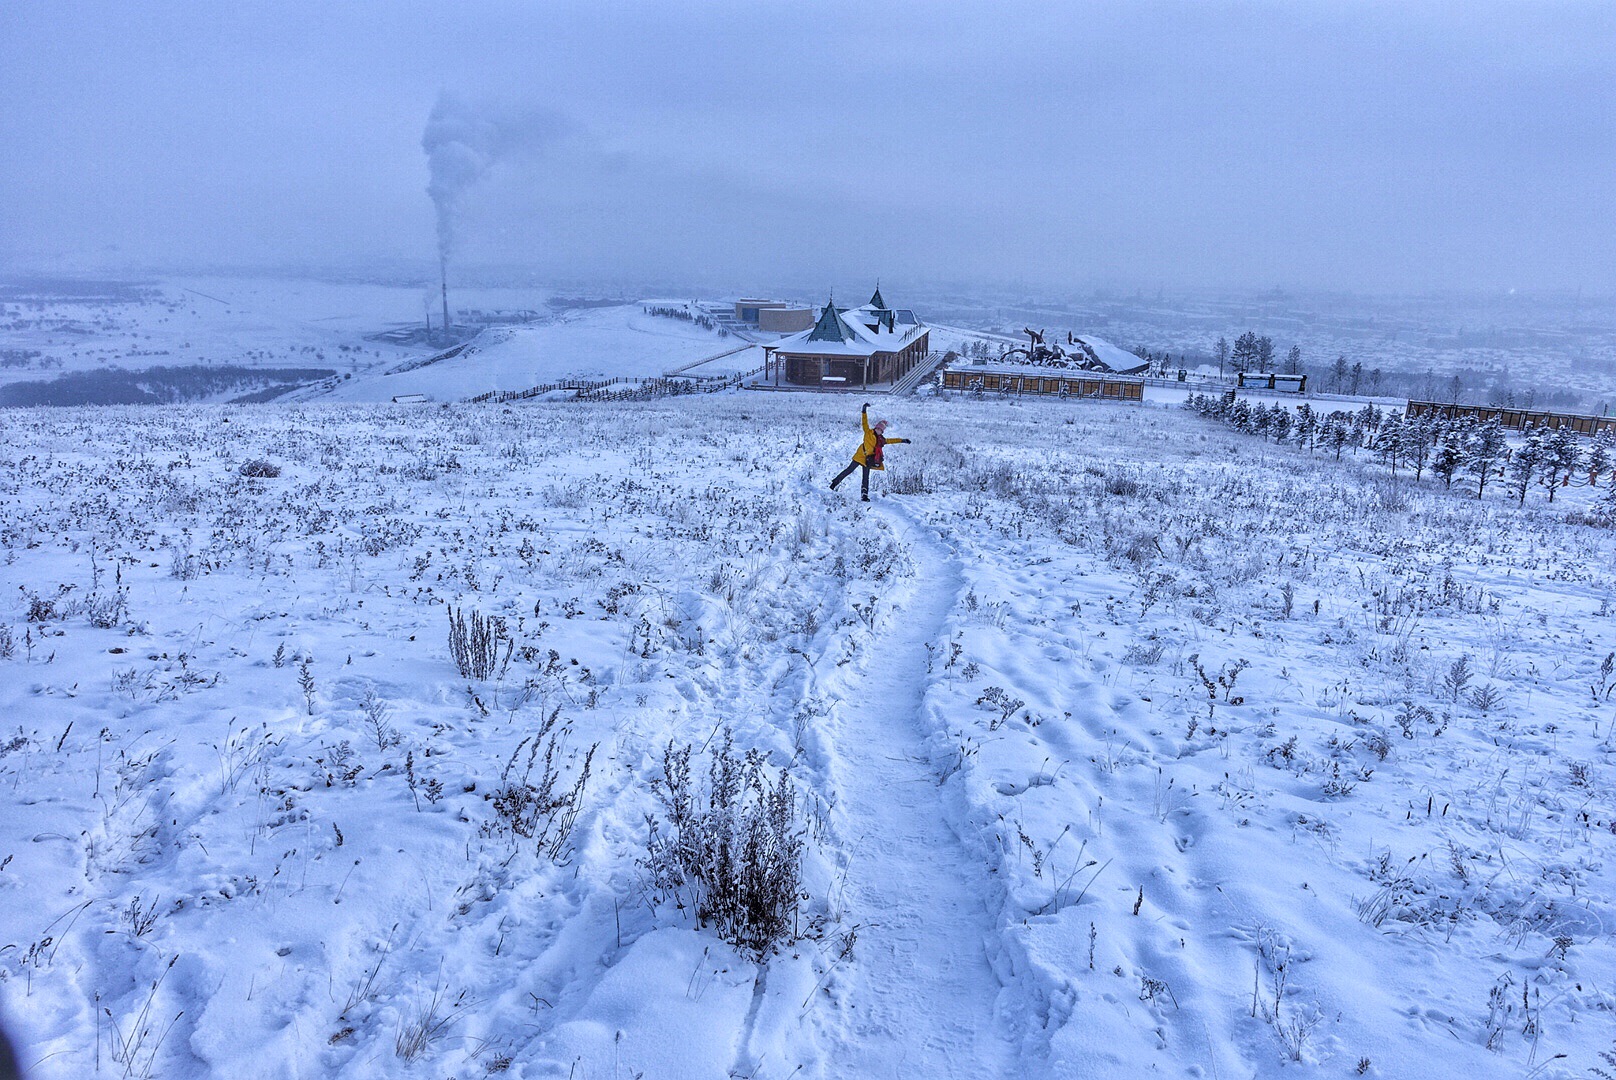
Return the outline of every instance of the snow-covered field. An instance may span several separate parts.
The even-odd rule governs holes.
[[[440,401],[457,401],[490,391],[520,391],[562,379],[594,381],[655,378],[677,369],[690,367],[692,374],[714,378],[747,373],[763,365],[762,351],[744,341],[675,318],[646,314],[639,304],[563,311],[540,325],[490,328],[482,331],[465,350],[452,357],[424,365],[412,360],[350,380],[321,396],[344,401],[389,401],[396,395],[423,394]]]
[[[436,322],[438,298],[422,289],[371,284],[343,284],[296,279],[207,277],[169,279],[105,289],[68,283],[29,288],[26,283],[13,287],[19,299],[0,302],[0,343],[21,353],[39,353],[33,363],[0,368],[0,381],[8,382],[117,367],[134,370],[164,365],[316,366],[348,373],[407,354],[404,350],[364,340],[365,336],[397,325],[421,325],[428,311]],[[544,298],[530,290],[483,290],[456,295],[456,302],[487,306],[534,307]]]
[[[188,400],[233,401],[252,391],[304,382],[291,398],[386,403],[396,396],[418,395],[455,402],[490,391],[520,391],[556,381],[652,380],[677,370],[692,378],[722,379],[759,369],[764,357],[754,343],[686,319],[646,313],[646,304],[554,296],[548,289],[464,288],[451,294],[463,348],[450,351],[444,344],[390,340],[386,333],[441,324],[439,294],[419,287],[272,278],[183,278],[143,283],[51,283],[6,285],[0,292],[0,385],[149,371],[154,368],[184,369],[174,380]],[[242,373],[216,389],[204,375],[223,366]],[[68,402],[142,399],[136,398],[67,397]],[[654,301],[659,305],[679,310],[675,301]],[[75,392],[95,392],[75,383]]]
[[[1485,499],[1238,435],[1186,412],[1082,402],[912,399],[880,402],[901,437],[870,505],[825,487],[857,438],[856,401],[819,395],[733,393],[661,403],[402,408],[332,405],[0,412],[0,711],[0,1002],[31,1076],[985,1077],[1176,1076],[1585,1077],[1616,1053],[1613,534],[1565,521],[1566,504]],[[731,782],[736,821],[782,791],[768,837],[803,845],[782,939],[763,949],[731,944],[695,916],[702,883],[670,873],[669,839],[695,835],[673,792],[687,750],[695,805],[750,751],[754,786]]]

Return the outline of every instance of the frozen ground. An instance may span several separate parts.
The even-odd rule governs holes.
[[[291,398],[386,402],[399,395],[424,395],[439,401],[457,401],[493,390],[521,390],[553,382],[657,378],[677,369],[692,377],[718,378],[744,374],[762,366],[762,353],[749,342],[688,320],[645,314],[643,304],[560,297],[545,289],[459,288],[450,296],[457,325],[470,327],[487,314],[521,322],[462,332],[470,341],[451,355],[443,344],[403,343],[382,338],[383,332],[441,324],[440,296],[422,287],[266,278],[188,278],[140,283],[25,282],[0,288],[0,385],[110,372],[141,372],[158,367],[199,372],[222,366],[266,373],[257,383],[248,374],[222,388],[197,390],[186,375],[174,379],[188,400],[230,401],[255,390],[321,378],[316,374],[272,376],[274,371],[330,372],[332,377],[293,393]]]
[[[490,328],[481,332],[466,349],[449,358],[421,366],[419,360],[407,361],[348,380],[319,396],[346,401],[388,401],[400,394],[425,394],[438,401],[456,401],[494,390],[518,391],[567,379],[590,381],[655,378],[678,368],[691,367],[691,374],[712,377],[746,373],[762,366],[762,351],[739,339],[674,318],[645,314],[640,304],[563,311],[539,325]]]
[[[17,298],[0,301],[0,345],[20,353],[39,353],[31,362],[0,368],[0,380],[8,382],[115,366],[135,370],[156,366],[207,365],[327,367],[348,374],[418,352],[364,340],[367,336],[399,325],[422,326],[428,313],[438,323],[439,298],[423,288],[274,278],[212,277],[168,279],[111,290],[90,287],[75,290],[69,282],[30,289],[26,282],[13,288]],[[489,309],[542,309],[548,294],[534,290],[457,290],[455,304]]]
[[[1566,507],[1391,482],[1379,467],[1278,448],[1182,412],[1080,402],[882,401],[900,445],[868,506],[824,486],[858,434],[848,400],[821,396],[738,393],[652,404],[393,408],[340,405],[0,412],[0,711],[0,1001],[33,1076],[512,1076],[516,1077],[1173,1076],[1585,1077],[1616,1051],[1615,893],[1612,533],[1565,522]],[[725,943],[653,879],[647,848],[666,749],[688,746],[702,782],[725,734],[792,778],[803,856],[797,939],[758,954]],[[451,656],[449,607],[504,619],[511,653],[484,678],[462,676]],[[504,797],[548,771],[562,796],[548,815],[514,819]]]

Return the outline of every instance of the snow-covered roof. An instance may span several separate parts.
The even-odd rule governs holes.
[[[1139,356],[1102,339],[1089,335],[1074,335],[1072,340],[1090,354],[1092,358],[1114,371],[1126,371],[1138,368],[1145,363]]]
[[[1141,382],[1141,376],[1078,368],[1063,368],[1040,364],[1021,364],[990,362],[986,363],[952,363],[948,369],[970,376],[985,374],[1012,375],[1045,378],[1083,378],[1110,381],[1122,381]]]
[[[827,302],[813,328],[783,338],[772,347],[778,352],[822,355],[866,357],[878,352],[895,352],[905,347],[925,329],[909,308],[899,312],[871,305],[854,308],[839,308]],[[873,299],[880,299],[878,291]]]

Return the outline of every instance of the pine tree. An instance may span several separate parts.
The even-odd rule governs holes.
[[[1271,411],[1269,422],[1269,431],[1276,443],[1283,443],[1289,436],[1292,426],[1292,415],[1289,409],[1276,404]]]
[[[1302,357],[1301,351],[1299,345],[1293,344],[1288,351],[1286,365],[1286,373],[1294,375],[1300,373]]]
[[[1259,372],[1274,372],[1274,344],[1271,337],[1265,335],[1257,338],[1256,368]]]
[[[1516,496],[1519,504],[1523,505],[1526,494],[1534,477],[1545,462],[1546,447],[1541,431],[1534,431],[1508,456],[1505,472],[1510,481],[1510,489]]]
[[[1374,452],[1388,466],[1395,477],[1399,463],[1403,460],[1402,433],[1400,424],[1387,424],[1374,442]]]
[[[1248,331],[1236,340],[1231,355],[1231,362],[1236,371],[1242,373],[1253,370],[1258,360],[1260,350],[1259,339],[1253,331]]]
[[[1352,431],[1343,414],[1335,411],[1324,422],[1322,435],[1325,444],[1334,454],[1335,460],[1339,461],[1343,448],[1352,440]]]
[[[1581,463],[1582,455],[1576,434],[1568,427],[1558,427],[1544,439],[1544,482],[1548,490],[1549,503],[1554,501],[1556,488],[1567,485]]]
[[[1608,527],[1616,527],[1616,483],[1606,484],[1604,491],[1596,501],[1593,508],[1593,516],[1599,523]]]
[[[1299,445],[1312,451],[1317,430],[1318,422],[1317,415],[1308,402],[1302,402],[1297,406],[1294,427],[1296,440]]]
[[[1440,433],[1432,456],[1431,467],[1432,473],[1443,480],[1446,488],[1450,488],[1454,478],[1463,465],[1465,439],[1462,427],[1457,421],[1451,421],[1445,425]]]
[[[1595,434],[1592,445],[1584,460],[1590,486],[1596,486],[1598,479],[1611,467],[1613,451],[1616,447],[1616,429],[1607,427],[1601,429]]]
[[[1229,422],[1238,430],[1244,432],[1250,430],[1252,423],[1252,407],[1246,399],[1240,399],[1233,404],[1228,413]]]
[[[1419,481],[1430,459],[1432,452],[1432,433],[1430,424],[1423,418],[1405,414],[1400,425],[1399,436],[1400,448],[1406,465],[1414,469],[1414,480]]]
[[[1472,432],[1465,447],[1464,467],[1475,477],[1478,486],[1477,497],[1482,499],[1487,482],[1500,472],[1506,451],[1506,444],[1501,421],[1495,417],[1482,424]]]

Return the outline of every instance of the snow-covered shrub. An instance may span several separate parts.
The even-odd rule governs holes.
[[[558,725],[560,710],[558,706],[544,719],[537,731],[521,740],[508,759],[492,801],[497,817],[491,828],[535,840],[538,852],[555,861],[565,851],[580,812],[598,743],[589,746],[568,787],[563,771],[563,762],[576,757],[567,750],[568,728]]]
[[[699,789],[691,776],[692,746],[666,745],[661,774],[652,785],[666,816],[665,824],[652,819],[645,864],[659,893],[672,898],[680,909],[692,908],[703,923],[710,922],[727,942],[760,955],[797,936],[796,917],[801,896],[803,846],[794,782],[783,769],[770,781],[762,753],[754,748],[737,755],[731,731],[726,728],[723,741],[712,757],[706,790]]]
[[[267,460],[255,458],[243,463],[238,470],[240,475],[251,478],[275,478],[280,476],[281,470],[279,466]]]
[[[480,612],[472,611],[468,620],[466,611],[450,605],[448,609],[449,631],[448,640],[451,655],[461,676],[468,679],[482,680],[504,671],[514,650],[515,645],[506,628],[504,619],[497,617],[485,617]]]

